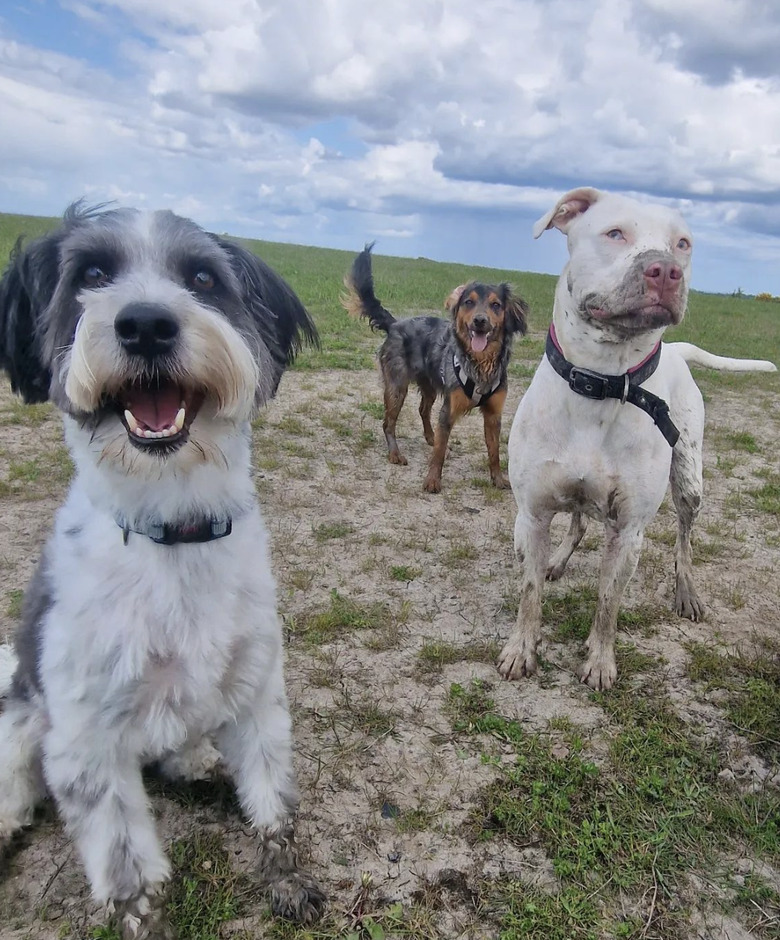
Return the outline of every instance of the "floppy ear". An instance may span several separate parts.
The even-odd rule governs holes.
[[[274,371],[271,395],[275,394],[285,368],[292,363],[304,343],[319,347],[319,337],[312,319],[297,296],[284,279],[253,253],[232,242],[212,235],[229,257],[240,284],[245,306],[254,318],[273,359]]]
[[[36,240],[23,249],[20,238],[12,252],[9,264],[0,282],[0,367],[9,374],[12,388],[28,403],[43,402],[49,398],[51,372],[42,352],[43,314],[54,294],[59,273],[59,236],[55,233]]]
[[[554,227],[566,234],[573,220],[586,211],[592,205],[601,198],[602,194],[599,190],[589,187],[583,187],[570,191],[562,196],[551,210],[534,223],[533,234],[535,239],[539,238],[544,231]]]
[[[461,299],[466,287],[469,285],[465,284],[462,284],[452,290],[452,291],[445,300],[444,306],[446,310],[453,311],[457,306]]]
[[[527,317],[529,312],[529,308],[526,302],[519,296],[515,296],[512,292],[510,285],[502,282],[501,286],[506,314],[505,324],[507,332],[510,334],[518,333],[523,336],[527,331]]]

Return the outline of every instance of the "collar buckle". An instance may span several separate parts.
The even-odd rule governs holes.
[[[569,386],[576,393],[588,398],[602,400],[607,398],[610,386],[609,379],[605,376],[587,369],[576,366],[572,366],[568,379]]]

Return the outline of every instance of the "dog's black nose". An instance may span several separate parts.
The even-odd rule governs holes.
[[[471,324],[473,328],[481,330],[487,330],[490,326],[490,322],[487,316],[483,314],[479,314],[474,316]]]
[[[171,351],[179,331],[178,323],[166,307],[149,303],[138,302],[126,305],[115,318],[115,331],[122,347],[129,354],[142,356],[147,359],[152,359]]]

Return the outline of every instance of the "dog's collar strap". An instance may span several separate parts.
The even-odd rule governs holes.
[[[478,406],[490,398],[497,390],[501,382],[501,374],[499,374],[489,389],[484,392],[477,392],[478,386],[468,374],[459,359],[457,353],[453,353],[453,367],[457,378],[466,396]]]
[[[125,519],[119,517],[115,520],[123,532],[123,540],[126,545],[131,532],[148,537],[155,543],[169,546],[181,543],[203,543],[223,538],[231,534],[232,530],[232,519],[205,519],[184,525],[172,525],[164,523],[150,523],[144,527],[130,526]]]
[[[661,398],[642,388],[641,384],[655,372],[661,357],[661,345],[660,341],[647,358],[622,375],[606,375],[576,366],[566,359],[557,340],[553,324],[547,334],[546,355],[554,370],[567,381],[572,391],[585,397],[600,400],[608,398],[620,399],[621,403],[629,402],[642,410],[650,416],[670,446],[674,447],[679,437],[679,431],[669,416],[669,405]]]

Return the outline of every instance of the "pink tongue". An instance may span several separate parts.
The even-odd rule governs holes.
[[[478,352],[484,351],[487,345],[487,335],[483,334],[471,333],[471,347],[473,351]]]
[[[182,398],[181,390],[176,386],[166,386],[159,389],[150,389],[132,388],[128,394],[127,401],[127,407],[139,423],[151,430],[158,431],[168,428],[173,424],[180,407]]]

